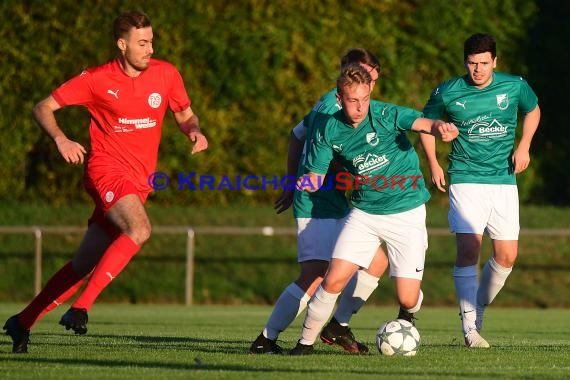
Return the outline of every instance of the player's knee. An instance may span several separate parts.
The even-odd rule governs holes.
[[[511,268],[514,266],[516,259],[516,257],[511,257],[513,258],[507,258],[507,259],[500,262],[499,265],[500,265],[505,268]]]
[[[325,278],[325,279],[322,284],[321,284],[324,290],[330,293],[340,293],[344,288],[349,279],[337,279]]]
[[[141,245],[147,241],[150,237],[152,232],[152,229],[150,224],[147,224],[142,227],[141,227],[139,232],[140,236],[140,244],[138,245]]]
[[[513,254],[509,255],[497,256],[493,257],[493,259],[497,264],[504,268],[511,268],[514,266],[516,259],[517,255],[516,254]]]
[[[150,238],[152,230],[150,223],[143,223],[133,227],[127,233],[136,244],[140,246],[142,245]]]

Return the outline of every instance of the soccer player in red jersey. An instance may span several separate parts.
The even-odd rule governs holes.
[[[163,120],[167,109],[172,112],[181,132],[193,142],[192,155],[208,148],[207,140],[200,130],[198,118],[194,113],[181,76],[177,69],[170,63],[152,58],[153,50],[153,32],[150,20],[146,14],[136,11],[122,13],[114,22],[113,31],[118,51],[118,58],[99,66],[85,70],[56,89],[47,97],[34,106],[33,114],[40,127],[53,139],[66,162],[72,164],[82,164],[87,151],[82,145],[67,138],[57,122],[54,113],[63,106],[80,105],[88,109],[91,119],[89,127],[91,148],[85,165],[84,184],[95,205],[85,236],[73,259],[58,271],[26,308],[6,321],[4,328],[12,339],[14,353],[26,353],[31,328],[43,315],[68,299],[78,290],[87,276],[91,274],[84,289],[59,323],[77,334],[85,334],[87,330],[88,312],[102,290],[119,274],[150,236],[151,225],[143,205],[150,191],[149,178],[155,170]]]

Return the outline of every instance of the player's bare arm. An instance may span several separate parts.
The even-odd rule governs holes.
[[[443,142],[449,142],[456,138],[459,134],[459,131],[453,123],[446,122],[442,120],[435,120],[424,118],[419,118],[414,121],[411,129],[417,132],[430,134],[440,138]]]
[[[54,98],[50,95],[35,105],[32,112],[35,120],[48,136],[49,136],[53,139],[57,146],[58,150],[67,163],[74,164],[82,164],[84,161],[84,156],[86,152],[85,148],[80,144],[67,138],[63,131],[58,126],[54,112],[61,108],[61,107]]]
[[[530,154],[529,152],[533,136],[538,128],[541,114],[539,106],[537,105],[534,110],[524,115],[523,120],[523,127],[522,136],[516,149],[513,154],[512,158],[514,166],[515,174],[517,174],[525,170],[530,165]]]
[[[420,133],[419,135],[420,141],[426,157],[430,170],[432,183],[436,186],[439,191],[446,192],[445,186],[446,184],[445,179],[445,175],[443,169],[439,163],[437,159],[436,148],[436,144],[435,137],[430,134]]]
[[[295,134],[291,131],[288,148],[287,165],[287,177],[293,181],[296,176],[303,148],[304,142],[297,138]],[[294,183],[288,183],[279,197],[274,204],[274,208],[277,214],[279,214],[287,210],[291,205],[293,201],[294,191]]]
[[[208,145],[208,141],[201,131],[199,124],[199,120],[190,107],[182,111],[174,113],[174,116],[177,123],[181,132],[185,134],[194,144],[191,153],[194,154],[202,151],[207,149]]]

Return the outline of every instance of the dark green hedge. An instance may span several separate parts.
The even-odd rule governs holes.
[[[179,172],[234,177],[238,175],[284,175],[287,144],[290,130],[310,108],[318,97],[333,86],[340,55],[350,47],[363,46],[377,53],[383,65],[375,96],[388,101],[421,109],[432,87],[445,78],[462,72],[462,44],[467,35],[484,30],[494,34],[498,42],[500,70],[523,74],[536,89],[543,109],[543,123],[532,152],[534,163],[519,180],[522,200],[528,203],[569,203],[570,188],[564,167],[568,157],[569,133],[556,109],[565,105],[568,76],[563,74],[568,61],[564,40],[568,34],[568,2],[509,0],[497,2],[477,1],[304,1],[222,0],[170,1],[3,1],[0,6],[1,66],[0,89],[2,109],[0,162],[3,178],[0,182],[0,200],[47,201],[58,204],[87,199],[82,190],[82,168],[66,165],[50,140],[44,136],[32,120],[31,107],[54,88],[86,67],[105,62],[115,55],[110,26],[117,14],[132,7],[144,10],[152,18],[155,34],[155,57],[172,61],[183,74],[193,106],[210,141],[210,148],[205,154],[189,155],[190,146],[169,115],[163,134],[159,170],[174,175]],[[178,191],[171,188],[152,195],[153,201],[170,205],[182,203],[204,204],[261,203],[273,200],[278,191]],[[57,118],[69,137],[87,144],[88,115],[82,108],[58,110]]]

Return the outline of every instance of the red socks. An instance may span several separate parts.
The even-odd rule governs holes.
[[[73,304],[72,307],[77,308],[85,308],[88,312],[98,296],[102,291],[125,267],[140,248],[127,234],[121,234],[108,248],[103,255],[95,268],[87,285],[81,294]]]
[[[18,320],[22,328],[28,330],[46,313],[65,301],[76,292],[84,280],[73,271],[71,260],[51,277],[42,290],[32,301],[26,308],[19,313]]]
[[[124,268],[140,248],[129,236],[122,234],[108,247],[97,265],[85,289],[72,306],[76,308],[83,308],[89,311],[96,298],[101,292]],[[31,329],[33,325],[47,313],[63,303],[73,295],[83,283],[83,279],[74,272],[70,261],[51,277],[42,290],[25,309],[19,313],[18,320],[21,327],[27,330]]]
[[[73,295],[74,295],[84,282],[85,278],[82,278],[74,285],[66,291],[59,297],[47,306],[41,313],[37,318],[36,321],[41,319],[45,314],[51,311],[60,305],[64,303]]]

